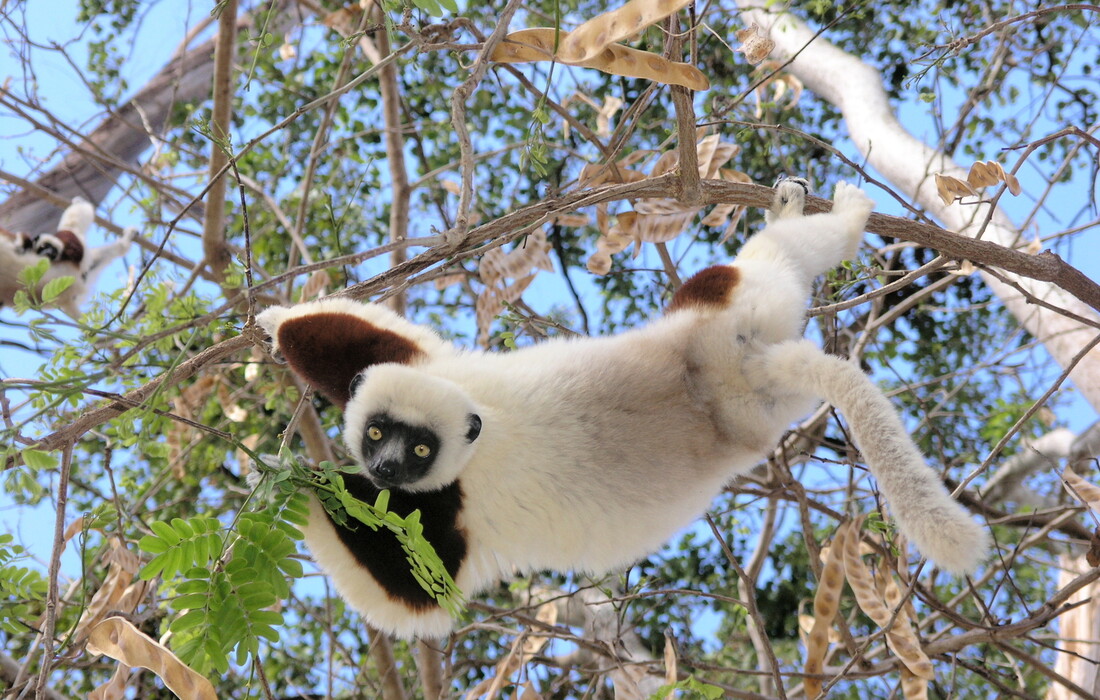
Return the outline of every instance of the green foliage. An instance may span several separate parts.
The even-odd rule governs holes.
[[[201,672],[225,673],[231,661],[239,666],[258,653],[262,641],[277,642],[284,619],[282,613],[268,609],[290,596],[291,583],[304,575],[295,544],[309,516],[305,489],[314,493],[338,523],[349,524],[349,518],[375,529],[382,527],[390,529],[408,555],[414,578],[452,614],[459,614],[463,597],[430,544],[424,538],[418,510],[404,518],[387,511],[388,492],[383,491],[375,504],[364,503],[347,492],[337,467],[325,462],[316,470],[289,458],[278,468],[259,461],[256,466],[264,476],[257,488],[256,501],[271,504],[259,510],[242,513],[229,531],[216,519],[206,517],[178,518],[150,523],[153,532],[139,540],[140,548],[153,556],[139,573],[146,580],[161,576],[170,595],[169,604],[176,615],[168,626],[174,636],[173,648],[184,662]]]
[[[37,290],[50,265],[50,260],[43,257],[33,265],[29,265],[19,272],[17,276],[19,283],[23,288],[15,292],[14,307],[20,313],[33,308],[40,308],[41,299],[37,292],[28,293],[28,290]]]
[[[676,692],[673,696],[685,700],[718,700],[725,696],[725,691],[720,687],[700,681],[693,676],[684,680],[662,686],[657,692],[650,696],[650,700],[664,700],[669,697],[669,693]]]
[[[42,303],[49,304],[54,302],[75,282],[75,278],[71,276],[56,278],[51,280],[44,285],[41,292]]]
[[[37,569],[15,565],[19,561],[28,557],[27,552],[22,546],[14,543],[14,536],[3,532],[0,536],[0,630],[15,634],[25,633],[27,621],[34,618],[36,604],[43,600],[46,592],[47,580]]]
[[[389,492],[383,489],[374,504],[364,503],[345,489],[339,466],[323,461],[315,470],[292,458],[283,460],[280,469],[262,462],[258,465],[260,471],[270,475],[272,485],[285,493],[293,493],[294,489],[309,489],[318,499],[337,525],[350,526],[352,519],[374,530],[385,528],[391,531],[407,555],[414,578],[451,616],[458,616],[463,606],[462,595],[433,547],[423,536],[420,511],[416,510],[404,517],[387,510]]]
[[[22,457],[25,464],[32,469],[36,470],[51,469],[55,468],[58,464],[57,458],[52,456],[46,452],[31,448],[27,448],[22,451]]]
[[[221,556],[222,544],[220,533],[221,525],[216,519],[198,517],[188,520],[176,518],[169,523],[154,521],[149,525],[154,534],[147,535],[139,541],[139,548],[155,556],[138,572],[142,579],[148,580],[160,575],[167,579],[171,578],[183,569],[189,569],[196,566],[205,566]]]
[[[442,17],[446,12],[454,13],[458,13],[458,6],[456,0],[411,0],[416,7],[425,11],[434,17]]]
[[[168,626],[175,636],[173,647],[183,661],[205,675],[211,669],[224,674],[230,662],[229,654],[236,649],[235,664],[242,665],[257,654],[263,639],[272,642],[279,640],[278,627],[285,623],[281,612],[268,609],[289,595],[290,583],[303,575],[301,564],[296,558],[296,541],[302,538],[299,529],[308,513],[305,495],[294,492],[279,494],[274,503],[263,510],[241,514],[233,530],[226,532],[216,519],[202,517],[150,523],[153,534],[141,538],[139,547],[154,556],[139,574],[144,579],[161,576],[172,595],[169,604],[177,614]]]

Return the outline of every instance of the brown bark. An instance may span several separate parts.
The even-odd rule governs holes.
[[[222,172],[228,161],[228,150],[231,146],[230,132],[232,115],[233,89],[233,67],[237,32],[236,21],[238,0],[226,0],[221,10],[215,53],[212,97],[213,101],[212,117],[210,124],[211,152],[208,169],[210,181],[202,236],[204,256],[204,262],[217,281],[224,281],[227,268],[232,264],[232,257],[225,236],[225,214],[226,176]]]
[[[389,223],[391,241],[404,240],[407,236],[411,190],[404,155],[404,137],[402,131],[402,120],[401,97],[398,84],[397,67],[394,63],[389,63],[380,71],[379,78],[385,127],[384,133],[385,145],[391,180],[392,194]],[[406,294],[394,294],[387,302],[396,313],[404,316],[406,308]],[[384,28],[378,32],[378,52],[383,58],[392,52],[388,35]],[[391,266],[396,266],[406,259],[405,248],[397,248],[391,255]]]

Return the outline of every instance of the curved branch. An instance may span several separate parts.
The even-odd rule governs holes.
[[[683,186],[679,173],[672,173],[632,183],[608,185],[573,192],[542,200],[470,230],[458,251],[444,243],[433,247],[367,281],[345,289],[335,295],[361,299],[414,283],[414,276],[443,261],[475,256],[482,245],[490,241],[505,242],[518,238],[562,213],[605,202],[652,197],[679,197]],[[887,215],[872,214],[867,230],[933,247],[945,255],[1003,269],[1021,276],[1066,283],[1066,290],[1100,311],[1100,286],[1063,261],[1056,254],[1033,256],[986,241],[972,239],[925,224]],[[167,379],[182,381],[194,375],[208,364],[219,361],[261,340],[246,333],[205,349],[173,370],[126,394],[125,400],[88,410],[70,424],[38,441],[38,450],[55,450],[73,442],[90,429],[145,401]],[[772,189],[764,186],[703,179],[702,192],[704,204],[732,203],[765,208],[771,203]],[[827,200],[809,197],[807,211],[822,211],[828,208]],[[325,264],[316,263],[301,269],[312,271]]]

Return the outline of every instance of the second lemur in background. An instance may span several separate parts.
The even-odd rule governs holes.
[[[12,306],[17,291],[25,289],[19,278],[21,272],[45,259],[50,261],[48,270],[38,284],[37,293],[50,281],[64,277],[72,277],[74,281],[52,304],[76,320],[81,314],[80,306],[90,294],[100,274],[113,261],[127,253],[136,231],[128,228],[118,241],[94,248],[87,248],[87,233],[94,221],[95,214],[93,205],[78,195],[64,211],[54,233],[44,233],[33,236],[21,233],[11,235],[6,233],[0,241],[0,306]]]

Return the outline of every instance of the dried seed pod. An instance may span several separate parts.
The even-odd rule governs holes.
[[[87,645],[88,653],[105,655],[130,667],[141,667],[149,669],[162,680],[167,688],[181,697],[199,700],[216,700],[216,694],[210,682],[185,664],[169,650],[143,633],[122,617],[110,617],[100,622],[91,629]]]
[[[821,680],[808,675],[822,673],[829,642],[829,630],[839,606],[839,602],[844,580],[844,565],[843,552],[850,523],[844,523],[837,529],[824,566],[814,601],[814,624],[808,636],[806,644],[807,649],[804,670],[807,675],[804,680],[805,695],[812,700],[822,694],[822,685]]]
[[[562,60],[569,62],[581,62],[595,57],[609,45],[631,36],[689,4],[693,0],[632,0],[618,9],[601,14],[587,21],[572,31],[562,43],[559,53]]]
[[[846,576],[860,608],[878,625],[886,631],[888,645],[911,672],[919,677],[930,679],[934,677],[931,662],[921,649],[919,641],[909,621],[908,613],[903,609],[895,618],[882,593],[876,585],[874,577],[864,563],[860,555],[860,532],[865,516],[860,516],[853,521],[845,542],[844,563]],[[892,590],[896,592],[896,603],[900,603],[901,595],[893,579],[884,576],[883,580],[889,580]]]
[[[973,164],[968,172],[967,183],[976,188],[984,187],[1002,182],[1006,184],[1010,193],[1014,195],[1019,195],[1022,189],[1017,178],[1012,174],[1005,171],[1000,163],[996,161],[978,161]]]
[[[938,195],[945,205],[949,205],[957,199],[967,196],[978,196],[978,192],[968,183],[960,179],[954,177],[935,173],[934,178]]]
[[[743,43],[735,51],[745,54],[746,59],[751,65],[756,65],[764,61],[775,47],[775,42],[762,32],[758,25],[754,23],[747,28],[736,32],[736,39]]]
[[[616,44],[607,45],[590,57],[579,60],[571,60],[561,54],[562,46],[570,35],[552,28],[543,27],[525,29],[507,35],[490,56],[491,60],[503,63],[517,63],[555,60],[564,64],[596,69],[610,74],[643,79],[666,84],[679,85],[697,91],[706,90],[711,85],[705,75],[695,67],[685,63],[671,61],[655,54]],[[555,40],[558,41],[559,53],[554,52]]]
[[[1062,477],[1065,488],[1076,498],[1083,502],[1096,512],[1100,514],[1100,488],[1090,483],[1074,472],[1071,467],[1067,466],[1064,471]]]

